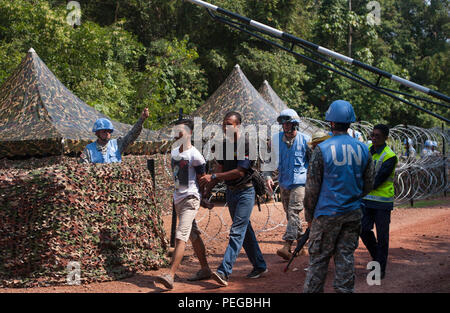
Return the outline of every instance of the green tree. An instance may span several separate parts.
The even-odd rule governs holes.
[[[207,82],[204,71],[194,62],[199,57],[195,48],[189,45],[188,37],[182,40],[174,39],[170,41],[163,39],[153,42],[148,50],[147,63],[145,67],[145,71],[139,73],[136,77],[134,82],[137,87],[137,93],[135,99],[136,103],[141,104],[135,108],[140,110],[142,105],[149,106],[151,114],[152,128],[158,128],[175,119],[180,107],[185,115],[194,111],[203,101],[207,87]]]

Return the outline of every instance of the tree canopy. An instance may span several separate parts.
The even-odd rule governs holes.
[[[359,119],[390,124],[413,124],[424,127],[440,125],[440,121],[407,105],[364,87],[332,72],[260,41],[212,20],[203,9],[181,0],[101,0],[79,1],[81,12],[81,24],[72,26],[66,19],[71,12],[64,0],[0,0],[0,84],[9,76],[28,50],[33,47],[45,63],[65,85],[84,101],[110,117],[122,122],[134,123],[143,107],[150,107],[151,114],[145,127],[157,129],[173,119],[180,107],[188,114],[204,103],[229,74],[235,64],[239,65],[256,88],[266,79],[288,106],[309,117],[322,118],[329,104],[335,99],[346,99],[352,103]],[[214,4],[297,36],[415,82],[449,95],[450,89],[448,72],[449,62],[450,3],[445,0],[380,0],[380,23],[371,23],[366,16],[372,13],[367,0],[210,0]],[[388,88],[397,89],[422,97],[427,97],[383,78],[379,85]],[[437,113],[449,117],[448,108],[411,100]],[[353,71],[373,82],[377,82],[377,76],[352,67]]]

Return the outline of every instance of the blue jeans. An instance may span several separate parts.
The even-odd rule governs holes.
[[[260,269],[265,270],[267,267],[260,249],[254,232],[251,225],[250,218],[253,208],[255,200],[255,191],[253,187],[241,190],[233,191],[227,188],[226,199],[232,221],[229,237],[229,242],[224,255],[223,260],[217,271],[223,274],[227,277],[232,273],[232,268],[242,247],[243,247],[254,269]]]

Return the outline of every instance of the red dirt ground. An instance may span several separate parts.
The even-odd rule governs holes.
[[[393,211],[391,221],[389,259],[385,278],[380,285],[369,286],[365,280],[369,271],[366,267],[371,258],[361,241],[355,253],[356,283],[355,293],[435,293],[450,292],[450,212],[449,197],[443,204],[427,208],[397,208]],[[175,282],[175,288],[171,291],[165,290],[163,286],[154,283],[154,278],[168,269],[139,273],[132,277],[118,281],[76,286],[62,286],[22,289],[6,288],[0,289],[0,293],[157,293],[161,292],[222,293],[256,292],[261,293],[298,293],[302,292],[306,272],[304,270],[308,263],[308,256],[298,256],[290,266],[288,273],[282,272],[287,263],[275,254],[280,245],[284,227],[279,227],[271,231],[260,232],[257,236],[269,270],[265,276],[259,279],[246,279],[245,276],[252,268],[242,249],[235,265],[228,286],[220,288],[213,280],[197,282],[188,282],[186,278],[196,272],[199,266],[191,248],[187,249],[185,258],[179,269]],[[222,239],[207,241],[207,257],[212,269],[216,269],[220,262],[226,247],[227,241]],[[325,292],[333,292],[332,283],[334,272],[333,262],[331,260],[326,284]],[[164,216],[166,230],[169,235],[171,216]],[[253,215],[262,214],[255,208]],[[283,215],[282,211],[277,211],[281,219]],[[219,206],[213,210],[222,210]]]

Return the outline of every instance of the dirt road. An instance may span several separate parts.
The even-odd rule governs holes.
[[[361,241],[355,255],[356,280],[355,291],[359,293],[419,293],[450,292],[450,206],[447,201],[445,206],[439,205],[428,208],[396,208],[392,214],[391,223],[389,260],[385,279],[381,281],[381,285],[368,286],[366,279],[369,272],[366,267],[370,259],[367,251]],[[175,292],[210,293],[245,292],[280,293],[297,293],[302,292],[308,260],[308,256],[301,256],[294,260],[287,274],[282,272],[287,263],[279,258],[276,254],[283,231],[283,226],[274,230],[258,234],[258,239],[269,269],[265,277],[254,280],[246,279],[245,275],[251,270],[251,266],[242,250],[235,265],[228,287],[220,288],[214,281],[190,282],[185,280],[199,268],[191,248],[187,250],[187,255],[180,268],[173,291],[167,291],[154,283],[154,278],[165,269],[140,273],[132,277],[119,281],[77,286],[63,286],[27,289],[0,289],[0,293],[70,293],[74,292],[81,293],[144,293]],[[216,269],[223,255],[227,242],[226,240],[214,240],[207,243],[207,256],[212,269]],[[334,266],[331,260],[325,292],[333,292],[332,283],[334,272]],[[166,216],[165,221],[167,230],[169,230],[170,216]]]

